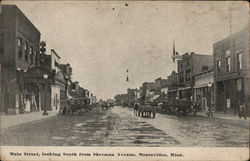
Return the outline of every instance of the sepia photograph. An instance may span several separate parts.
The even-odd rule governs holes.
[[[1,0],[0,5],[0,159],[4,161],[15,160],[80,160],[233,160],[245,161],[249,159],[250,74],[249,25],[249,3],[245,1],[101,1],[39,0],[35,1],[25,0]]]

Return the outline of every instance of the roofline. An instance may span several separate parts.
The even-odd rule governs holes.
[[[22,11],[22,10],[17,7],[17,5],[3,4],[1,6],[0,4],[1,7],[8,6],[15,7],[17,11],[18,10],[21,14],[23,14],[25,18],[26,18],[28,22],[32,24],[32,25],[38,32],[41,37],[41,32],[39,30],[30,20]]]

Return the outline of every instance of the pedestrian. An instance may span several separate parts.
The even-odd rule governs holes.
[[[246,121],[246,106],[245,102],[242,102],[242,104],[239,100],[239,116],[240,120],[242,116]]]
[[[24,113],[30,113],[31,107],[31,102],[28,96],[26,97],[25,106]]]
[[[192,106],[191,104],[193,112],[193,113],[196,117],[197,113],[197,105],[198,107],[197,102],[193,101],[192,102]]]

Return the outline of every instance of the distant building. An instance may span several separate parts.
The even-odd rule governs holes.
[[[0,20],[0,50],[1,78],[0,82],[1,86],[0,99],[0,112],[8,114],[17,114],[24,109],[24,102],[26,97],[23,93],[25,87],[22,83],[21,75],[29,69],[36,66],[40,65],[39,58],[39,54],[40,32],[21,11],[14,5],[1,5]],[[37,104],[31,107],[31,111],[35,111],[38,110]]]
[[[134,105],[136,101],[136,89],[132,89],[128,88],[127,90],[128,100],[128,104],[130,108],[131,106],[131,109]]]
[[[168,79],[167,83],[167,87],[168,99],[173,100],[171,99],[175,99],[178,95],[178,91],[177,93],[178,89],[178,74],[174,71],[173,71],[170,73],[172,74],[167,77]]]
[[[122,105],[121,102],[121,96],[122,95],[118,94],[114,96],[115,103],[117,106],[121,106]]]
[[[141,93],[140,102],[143,104],[148,103],[150,98],[150,92],[153,88],[155,90],[157,88],[157,84],[154,82],[144,82],[142,85],[142,89]]]
[[[249,42],[249,27],[248,27],[236,33],[229,36],[222,40],[217,42],[213,46],[214,66],[215,72],[214,70],[215,88],[215,106],[217,111],[223,111],[226,113],[237,114],[239,106],[238,101],[246,102],[247,106],[247,111],[249,112],[250,91],[249,86],[250,82],[249,81]]]
[[[122,94],[120,95],[121,105],[125,107],[125,106],[129,106],[129,101],[128,94]]]
[[[167,93],[167,91],[165,95],[165,93],[162,93],[163,88],[166,88],[167,87],[168,79],[163,79],[160,77],[155,80],[156,87],[153,91],[153,95],[151,97],[151,101],[158,101],[162,99],[165,99]]]

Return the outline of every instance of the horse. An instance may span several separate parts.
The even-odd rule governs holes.
[[[134,106],[134,115],[137,116],[138,116],[139,106],[140,105],[136,103]]]

